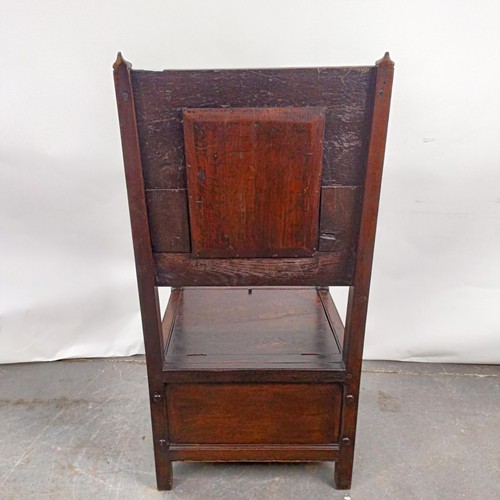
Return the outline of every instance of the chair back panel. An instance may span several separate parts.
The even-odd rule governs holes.
[[[171,286],[202,285],[270,285],[274,284],[351,285],[358,237],[374,98],[375,66],[362,67],[249,70],[171,70],[158,72],[130,70],[130,82],[133,95],[152,247],[158,284]]]

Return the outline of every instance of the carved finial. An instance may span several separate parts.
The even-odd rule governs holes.
[[[116,60],[113,65],[113,69],[116,71],[122,65],[126,65],[126,66],[129,70],[132,66],[131,63],[127,62],[123,57],[121,53],[122,52],[118,52]]]
[[[390,57],[389,52],[385,52],[385,53],[384,57],[376,62],[376,66],[389,66],[394,67],[394,61],[392,61]]]

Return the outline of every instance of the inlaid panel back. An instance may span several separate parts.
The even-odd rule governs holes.
[[[157,285],[179,286],[200,285],[319,285],[351,285],[358,239],[375,92],[376,66],[291,69],[241,70],[199,70],[138,71],[127,68],[131,88],[150,235]]]

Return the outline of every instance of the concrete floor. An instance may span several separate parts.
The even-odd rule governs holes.
[[[220,464],[174,463],[174,490],[162,493],[155,490],[155,482],[144,357],[133,358],[45,363],[0,366],[0,499],[140,499],[144,498],[197,499],[375,499],[476,499],[492,500],[500,497],[500,367],[371,362],[364,363],[353,489],[349,493],[332,489],[333,463],[293,464]]]

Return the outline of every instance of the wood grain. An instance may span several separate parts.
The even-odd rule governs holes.
[[[338,442],[342,389],[340,385],[329,384],[174,384],[167,386],[169,429],[172,442],[187,444],[215,444],[219,443],[232,444],[264,444],[271,443],[294,444],[325,444]]]
[[[311,362],[309,368],[302,363],[300,369],[283,369],[284,363],[269,363],[267,367],[262,367],[257,370],[246,367],[231,368],[227,366],[220,368],[214,365],[207,367],[186,367],[179,369],[173,364],[166,365],[162,375],[165,383],[221,383],[306,383],[310,384],[321,383],[345,383],[345,366],[340,356],[339,361],[322,365],[317,362],[315,367]]]
[[[283,445],[270,444],[258,445],[247,445],[239,443],[231,445],[223,444],[216,445],[212,444],[205,445],[195,444],[174,444],[170,446],[169,452],[173,460],[183,461],[230,462],[299,462],[331,461],[337,460],[339,455],[339,448],[338,444],[318,445],[295,445],[289,444]]]
[[[327,317],[331,328],[334,333],[338,346],[340,351],[342,351],[344,343],[344,325],[337,308],[328,289],[319,289],[318,294],[321,300]]]
[[[158,292],[155,283],[151,242],[148,219],[146,198],[144,190],[143,170],[140,157],[140,151],[134,102],[130,77],[130,64],[125,61],[119,53],[113,69],[119,120],[132,234],[143,332],[147,362],[147,367],[150,401],[152,402],[155,394],[164,395],[165,389],[161,374],[163,359],[163,337],[160,313]],[[159,441],[164,438],[167,427],[166,412],[164,406],[151,403],[151,414],[157,484],[158,490],[168,490],[172,488],[172,465],[167,453],[158,446]]]
[[[190,241],[187,200],[186,190],[170,189],[166,190],[147,190],[146,194],[149,222],[153,252],[190,252]]]
[[[348,376],[345,392],[352,397],[351,403],[345,405],[342,427],[342,435],[347,444],[341,447],[339,460],[336,464],[335,473],[336,488],[347,489],[351,487],[354,454],[362,359],[366,323],[377,219],[384,158],[394,71],[394,64],[387,52],[382,60],[377,61],[373,111],[369,144],[358,247],[356,259],[354,282],[349,291],[343,353]]]
[[[341,252],[319,252],[309,258],[237,259],[191,259],[188,254],[178,253],[154,253],[157,286],[274,286],[287,285],[300,286],[305,285],[328,286],[344,286],[352,284],[354,253],[350,251]]]
[[[178,307],[182,296],[182,289],[176,288],[172,288],[162,321],[162,341],[163,353],[166,353],[172,336],[173,329],[177,315],[178,311]],[[163,365],[162,369],[165,367]]]
[[[333,186],[329,187],[323,187],[321,191],[321,211],[320,220],[319,251],[332,252],[344,250],[348,250],[355,251],[357,247],[357,242],[359,231],[359,225],[362,203],[362,187],[350,186]]]
[[[187,108],[301,107],[308,106],[322,106],[327,108],[326,114],[322,185],[359,185],[363,184],[367,151],[367,140],[370,124],[375,67],[333,67],[329,68],[231,70],[202,70],[132,71],[132,77],[146,187],[150,189],[177,189],[186,187],[186,176],[182,119],[182,109]]]
[[[188,173],[189,210],[193,255],[197,257],[287,257],[310,256],[316,251],[318,235],[319,197],[325,108],[308,107],[304,108],[286,108],[190,109],[184,111],[185,148]]]
[[[163,323],[167,348],[165,355],[164,372],[166,382],[201,383],[272,383],[313,383],[342,382],[345,378],[344,366],[336,338],[338,331],[334,331],[330,319],[331,311],[325,306],[329,291],[318,290],[314,287],[259,287],[250,289],[229,287],[191,287],[173,290]]]
[[[165,361],[187,369],[201,365],[206,367],[215,363],[222,367],[226,361],[233,366],[265,367],[269,363],[283,361],[297,363],[297,367],[309,364],[317,368],[327,366],[328,362],[337,363],[340,359],[340,352],[317,290],[313,287],[292,289],[254,288],[250,294],[248,289],[214,288],[199,288],[189,287],[180,292],[172,335]]]

